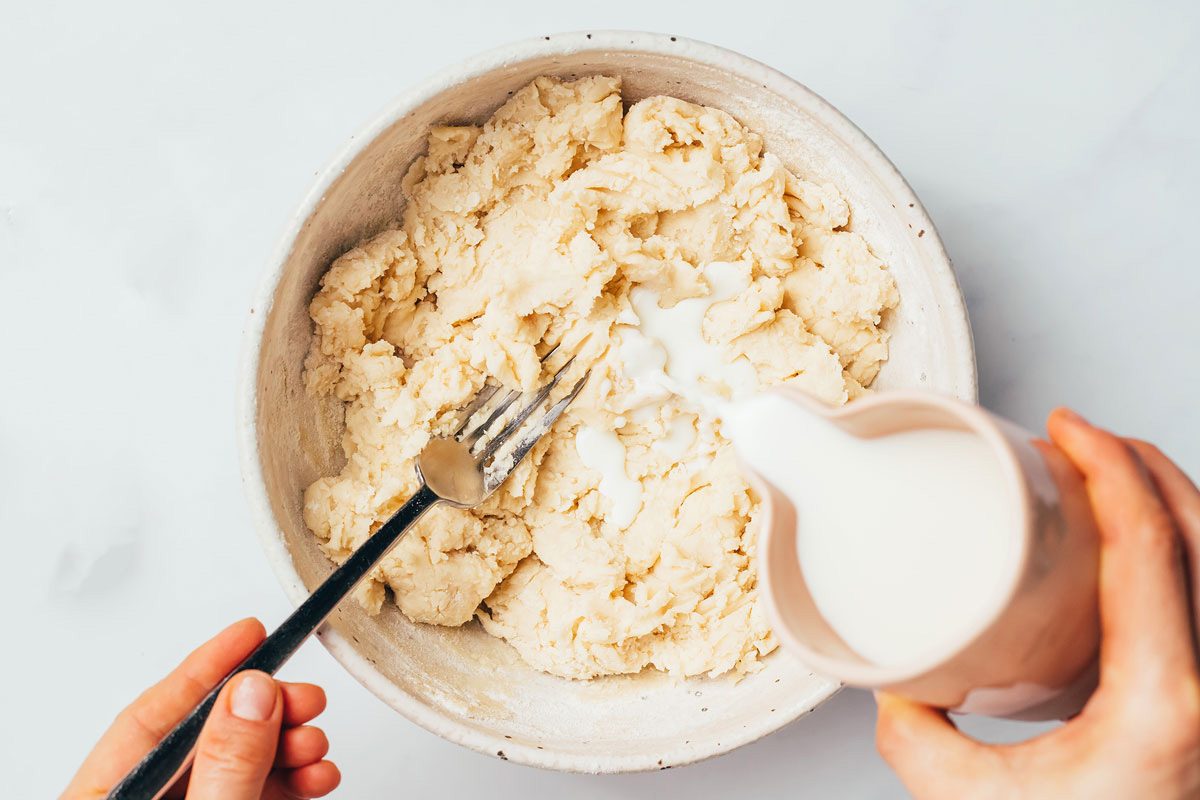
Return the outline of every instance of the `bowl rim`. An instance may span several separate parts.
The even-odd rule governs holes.
[[[545,56],[570,55],[591,50],[632,52],[684,58],[734,74],[771,90],[817,117],[864,161],[873,175],[909,206],[908,211],[926,232],[921,245],[927,249],[931,282],[945,290],[944,316],[960,346],[954,371],[965,381],[958,394],[973,401],[977,394],[977,373],[971,331],[959,283],[934,224],[906,180],[873,141],[836,108],[800,82],[752,58],[713,44],[665,33],[613,30],[581,30],[533,37],[503,45],[444,68],[398,94],[365,127],[349,138],[322,171],[291,216],[260,280],[245,321],[239,370],[236,422],[242,482],[259,541],[276,576],[294,607],[308,597],[308,591],[296,570],[271,506],[258,449],[257,383],[265,325],[283,269],[298,234],[342,173],[360,151],[410,110],[460,83],[511,64]],[[734,750],[775,731],[818,707],[842,688],[832,680],[772,714],[712,740],[676,744],[669,750],[622,756],[555,752],[492,735],[401,691],[332,627],[324,626],[316,635],[326,649],[358,682],[413,723],[448,740],[477,751],[535,767],[572,772],[607,773],[661,769],[691,763]]]

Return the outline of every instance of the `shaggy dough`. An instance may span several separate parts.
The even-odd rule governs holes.
[[[790,384],[834,404],[863,393],[888,353],[880,315],[899,301],[887,269],[849,225],[849,207],[835,187],[803,181],[762,150],[762,139],[724,112],[667,97],[650,97],[623,112],[619,78],[597,76],[566,82],[541,77],[517,93],[483,126],[438,127],[401,184],[407,201],[401,223],[337,259],[310,306],[317,333],[305,372],[310,391],[345,402],[345,466],[340,475],[318,479],[305,493],[305,519],[333,560],[342,561],[418,487],[412,461],[432,435],[447,433],[459,408],[491,377],[527,390],[541,380],[540,356],[557,343],[593,373],[582,395],[503,487],[477,510],[438,507],[407,535],[360,591],[360,601],[377,611],[389,586],[401,610],[414,621],[454,626],[478,617],[487,631],[508,641],[529,664],[556,675],[583,678],[655,668],[684,676],[753,671],[775,643],[755,594],[754,548],[759,506],[716,422],[694,399],[649,387],[629,362],[630,352],[656,344],[636,331],[639,294],[665,309],[714,292],[710,267],[720,261],[737,282],[732,297],[702,312],[704,341],[759,385]],[[607,446],[626,474],[614,478],[585,465],[575,438],[580,431]],[[624,510],[614,514],[615,490],[624,491]],[[717,396],[740,387],[714,385]]]

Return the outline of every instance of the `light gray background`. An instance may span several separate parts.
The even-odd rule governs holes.
[[[957,265],[973,318],[985,404],[1035,429],[1055,403],[1069,403],[1119,430],[1158,440],[1194,474],[1200,473],[1196,322],[1200,283],[1196,246],[1200,168],[1200,6],[1192,2],[1150,3],[767,2],[747,3],[555,2],[297,3],[15,3],[4,1],[0,17],[0,530],[4,538],[3,761],[6,796],[32,798],[54,795],[117,709],[194,645],[231,620],[251,613],[276,623],[288,609],[252,533],[239,484],[233,428],[234,380],[243,320],[262,267],[313,175],[392,95],[436,69],[510,39],[585,27],[659,30],[708,40],[750,55],[793,75],[839,106],[897,163],[927,205]],[[813,715],[762,742],[702,765],[653,774],[599,777],[550,774],[497,761],[444,742],[405,721],[352,681],[315,643],[288,665],[284,676],[321,682],[331,697],[324,723],[346,778],[338,797],[847,797],[899,797],[904,791],[873,752],[871,697],[846,691]],[[1024,735],[1022,726],[976,721],[969,728],[995,738]]]

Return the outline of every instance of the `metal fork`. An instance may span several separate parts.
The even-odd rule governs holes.
[[[502,484],[582,390],[590,372],[586,372],[566,395],[552,404],[542,417],[526,425],[533,413],[545,403],[573,363],[573,356],[540,388],[528,394],[510,390],[493,403],[499,389],[493,384],[484,387],[460,414],[460,423],[451,436],[431,439],[415,461],[421,485],[414,495],[312,593],[259,647],[220,682],[181,722],[108,793],[108,800],[147,800],[160,798],[191,763],[196,741],[222,687],[237,673],[252,669],[274,674],[425,512],[440,502],[465,509],[480,504]],[[543,364],[556,352],[557,346],[543,357]],[[474,424],[475,418],[486,412],[483,420]]]

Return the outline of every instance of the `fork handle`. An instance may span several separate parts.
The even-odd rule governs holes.
[[[123,778],[107,795],[108,800],[158,800],[191,763],[199,734],[213,707],[220,691],[233,676],[245,670],[259,670],[273,675],[321,624],[341,601],[379,562],[393,547],[410,526],[441,499],[423,482],[419,490],[339,567],[273,632],[240,664],[236,667]]]

